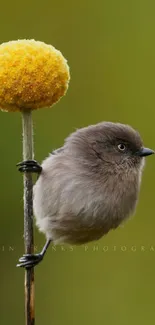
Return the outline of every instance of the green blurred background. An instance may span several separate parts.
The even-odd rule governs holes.
[[[1,2],[0,24],[1,28],[0,42],[25,38],[33,38],[53,45],[60,50],[68,60],[71,71],[71,80],[68,93],[58,104],[51,109],[44,109],[34,112],[35,157],[39,162],[46,157],[50,151],[62,145],[65,137],[76,128],[81,127],[104,120],[118,121],[130,124],[139,130],[146,145],[155,148],[155,1],[134,0],[62,1],[42,1],[36,0],[23,2],[18,0]],[[110,233],[103,239],[87,246],[76,247],[58,246],[55,251],[51,246],[43,263],[37,267],[35,272],[36,310],[36,325],[48,324],[55,325],[72,325],[117,324],[121,325],[154,324],[155,314],[155,220],[154,206],[155,196],[154,190],[155,176],[154,170],[155,156],[147,159],[139,202],[135,217],[118,230]],[[1,174],[1,183],[0,192],[1,202],[0,237],[0,324],[7,325],[24,325],[24,270],[15,268],[18,258],[23,254],[23,205],[22,198],[23,194],[22,177],[16,170],[16,163],[22,159],[22,152],[21,117],[19,113],[8,113],[0,112],[1,152],[0,166]],[[35,243],[38,252],[44,244],[45,238],[35,228]]]

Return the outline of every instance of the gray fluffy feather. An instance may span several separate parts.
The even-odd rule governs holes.
[[[76,131],[67,138],[63,147],[57,150],[43,161],[41,174],[34,187],[34,211],[37,225],[41,231],[45,234],[48,239],[52,239],[56,243],[61,243],[80,244],[101,238],[105,234],[111,229],[117,228],[121,222],[128,218],[134,212],[137,202],[142,170],[144,163],[144,158],[134,155],[142,146],[142,141],[138,132],[133,129],[129,126],[117,123],[103,122]],[[123,142],[126,146],[126,152],[119,152],[118,145]]]

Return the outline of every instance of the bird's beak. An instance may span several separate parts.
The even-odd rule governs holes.
[[[153,151],[153,150],[148,148],[142,147],[136,154],[141,157],[143,157],[151,155],[155,153],[155,151]]]

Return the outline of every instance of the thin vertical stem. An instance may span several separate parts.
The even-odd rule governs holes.
[[[33,207],[32,192],[33,188],[32,175],[31,173],[24,173],[24,234],[25,250],[25,254],[33,254],[34,250],[33,229]],[[25,321],[26,325],[35,325],[34,302],[34,268],[30,268],[25,270],[25,315],[26,319]],[[23,160],[32,160],[34,155],[33,152],[33,134],[32,115],[30,110],[28,111],[23,110],[22,113],[23,137]]]

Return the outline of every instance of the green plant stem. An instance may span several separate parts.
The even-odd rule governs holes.
[[[33,191],[33,182],[31,173],[24,173],[24,234],[25,250],[25,254],[34,254],[33,227],[33,197],[32,199]],[[30,268],[25,270],[25,325],[35,325],[34,300],[34,268]],[[22,114],[23,138],[23,160],[32,160],[34,155],[33,150],[33,134],[32,115],[31,111],[24,111],[23,109]]]

